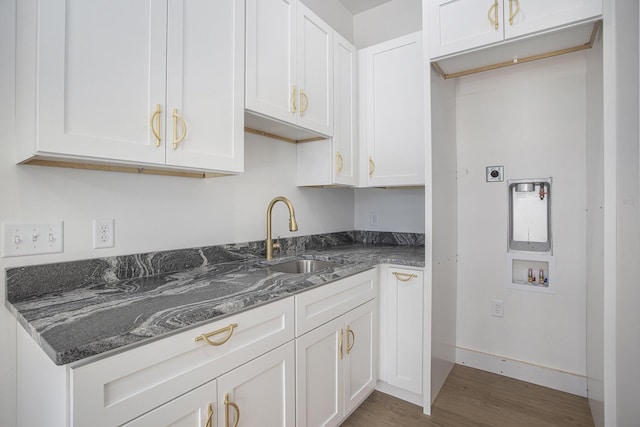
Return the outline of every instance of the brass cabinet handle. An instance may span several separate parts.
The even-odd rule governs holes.
[[[156,140],[156,147],[159,147],[161,143],[160,126],[160,122],[161,108],[160,104],[156,104],[156,108],[150,119],[150,127],[153,134]]]
[[[348,325],[347,328],[347,355],[349,355],[354,345],[355,341],[355,333]],[[352,338],[351,343],[349,343],[349,334],[351,334]]]
[[[214,409],[213,411],[213,406],[210,402],[208,405],[208,417],[206,422],[205,427],[213,427],[212,423],[213,419]]]
[[[520,9],[520,5],[519,0],[509,0],[509,22],[513,27],[513,23],[514,17],[518,15]],[[516,8],[514,13],[513,11],[513,5],[514,1],[516,4]]]
[[[339,341],[339,359],[342,360],[343,358],[343,343],[344,333],[343,329],[340,330]]]
[[[235,322],[225,327],[209,333],[203,334],[195,338],[196,342],[200,341],[204,341],[208,344],[212,346],[219,346],[227,342],[231,337],[235,328],[238,326]],[[227,331],[227,336],[222,339],[218,341],[212,341],[208,339],[215,335],[219,334]]]
[[[301,88],[300,90],[300,115],[302,115],[307,111],[309,103],[308,98],[306,94]]]
[[[296,93],[297,89],[295,85],[294,85],[292,89],[291,102],[291,111],[292,113],[296,113],[297,109],[296,102]]]
[[[402,273],[398,272],[393,272],[393,274],[397,279],[398,280],[403,282],[407,282],[413,279],[413,278],[417,278],[417,275],[413,274]]]
[[[176,108],[174,108],[173,113],[173,149],[177,149],[178,144],[183,141],[186,136],[187,132],[187,127],[186,123],[182,117],[178,113]],[[180,122],[183,128],[183,133],[179,138],[177,135],[178,120]]]
[[[499,29],[499,20],[498,11],[499,13],[498,6],[498,0],[494,0],[494,3],[490,8],[488,12],[488,18],[491,24],[493,24],[496,30]],[[492,12],[493,10],[494,18],[492,18],[492,17]]]
[[[374,175],[373,174],[375,170],[375,164],[372,158],[370,156],[369,159],[369,175],[370,177]]]
[[[230,427],[229,421],[230,417],[229,411],[229,407],[233,407],[235,409],[236,413],[236,417],[235,422],[232,427],[237,427],[239,422],[240,416],[240,411],[238,405],[232,401],[229,400],[229,394],[227,393],[226,392],[224,401],[225,411],[225,427]]]
[[[344,165],[343,157],[342,157],[340,153],[337,153],[336,156],[336,174],[339,175],[343,169]]]

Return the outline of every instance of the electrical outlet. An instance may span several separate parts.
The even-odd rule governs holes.
[[[93,219],[94,239],[94,248],[109,248],[114,247],[114,219]]]
[[[492,300],[491,311],[492,316],[497,317],[501,317],[501,319],[504,315],[504,302],[501,300]]]
[[[376,212],[370,212],[370,225],[373,226],[378,226],[379,224],[379,214]]]

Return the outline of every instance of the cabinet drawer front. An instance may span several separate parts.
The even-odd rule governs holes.
[[[188,331],[71,370],[71,412],[74,425],[119,425],[140,415],[264,353],[293,339],[293,296],[267,305],[228,317]],[[214,346],[202,341],[196,341],[196,337],[220,330],[220,332],[209,338],[216,343],[225,340],[232,329],[232,334],[224,344]],[[237,324],[235,328],[228,326]]]
[[[376,297],[377,270],[373,269],[297,295],[296,296],[296,336],[299,336],[323,324],[368,301]]]

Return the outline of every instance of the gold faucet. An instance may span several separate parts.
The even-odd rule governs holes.
[[[298,231],[298,226],[295,217],[294,209],[292,203],[286,197],[280,196],[273,199],[269,204],[267,210],[267,226],[266,249],[266,259],[271,261],[274,249],[280,249],[280,245],[279,241],[274,243],[272,237],[272,210],[274,205],[279,201],[284,202],[287,206],[289,210],[289,231]]]

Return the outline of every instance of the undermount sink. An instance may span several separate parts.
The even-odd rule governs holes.
[[[293,274],[297,274],[312,273],[324,269],[338,266],[341,264],[326,261],[308,260],[296,260],[273,265],[267,267],[269,271]]]

